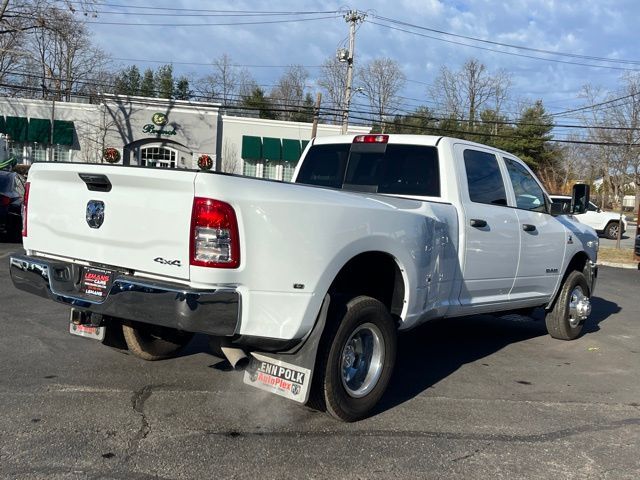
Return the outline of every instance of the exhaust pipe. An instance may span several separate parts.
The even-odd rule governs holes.
[[[235,347],[225,346],[221,346],[221,349],[226,358],[234,369],[239,370],[244,370],[248,365],[250,360],[247,356],[243,350]]]

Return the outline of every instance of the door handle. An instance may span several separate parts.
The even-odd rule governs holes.
[[[536,229],[535,225],[527,224],[523,224],[522,226],[524,231],[527,232],[532,232],[536,231]]]
[[[470,224],[472,227],[479,228],[483,228],[487,226],[487,222],[485,220],[479,219],[472,219],[470,220]]]

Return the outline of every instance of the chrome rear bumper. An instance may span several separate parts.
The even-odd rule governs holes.
[[[177,283],[161,282],[143,279],[114,271],[114,277],[107,295],[102,299],[88,297],[80,291],[78,282],[83,266],[34,256],[14,255],[10,257],[10,274],[16,288],[69,306],[86,312],[154,324],[190,332],[196,332],[219,336],[230,336],[238,332],[240,324],[240,313],[241,297],[234,288],[222,288],[210,290],[191,289]]]

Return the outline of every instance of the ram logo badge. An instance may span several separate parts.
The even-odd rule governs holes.
[[[86,212],[86,221],[90,228],[96,229],[100,228],[104,221],[104,213],[105,209],[104,202],[96,200],[91,200],[87,203]]]
[[[181,261],[179,260],[168,260],[161,257],[155,257],[154,261],[163,265],[165,265],[181,267]]]
[[[558,268],[547,268],[546,271],[547,274],[557,274],[559,272]]]

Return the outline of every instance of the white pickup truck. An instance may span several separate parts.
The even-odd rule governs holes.
[[[602,235],[610,239],[617,239],[618,235],[624,234],[627,229],[627,222],[625,216],[617,213],[604,211],[592,202],[588,202],[586,212],[576,215],[577,219],[595,229],[597,233]],[[550,197],[553,202],[561,205],[564,213],[570,212],[571,202],[572,200],[570,196],[562,195],[551,195]],[[620,225],[622,229],[620,232]]]
[[[147,360],[170,357],[196,332],[210,335],[233,363],[247,355],[245,382],[321,409],[349,422],[367,415],[385,391],[395,363],[397,334],[432,319],[545,308],[548,332],[557,339],[577,338],[591,309],[590,300],[596,280],[598,240],[594,230],[569,216],[552,214],[549,196],[527,166],[511,154],[482,145],[446,137],[397,135],[365,135],[317,138],[306,148],[291,184],[203,171],[183,171],[103,165],[38,163],[31,168],[25,201],[23,241],[26,253],[11,256],[10,269],[15,287],[71,306],[70,332],[99,339],[121,332],[130,351]],[[589,193],[576,191],[574,212],[585,208]]]

